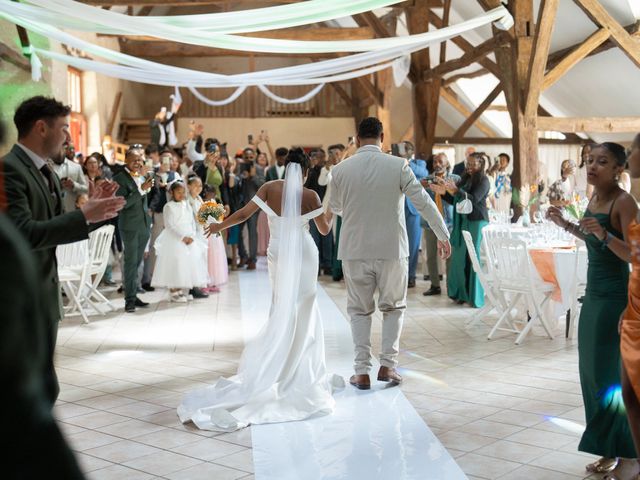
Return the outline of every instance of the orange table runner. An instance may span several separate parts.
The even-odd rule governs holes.
[[[562,295],[560,286],[557,279],[554,255],[554,251],[550,249],[532,249],[530,252],[531,259],[543,281],[551,284],[555,286],[552,296],[552,300],[556,302],[562,302]]]

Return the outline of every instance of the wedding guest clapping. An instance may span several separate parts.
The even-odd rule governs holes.
[[[58,175],[62,189],[62,204],[64,213],[76,210],[76,200],[78,195],[88,193],[89,188],[81,166],[73,160],[67,158],[71,144],[65,144],[62,151],[51,157],[54,172]]]
[[[62,214],[62,188],[47,159],[59,154],[65,141],[69,141],[69,120],[70,108],[52,98],[37,96],[24,101],[16,110],[14,120],[18,133],[18,142],[2,160],[4,168],[6,198],[8,203],[7,214],[29,243],[39,270],[37,295],[33,302],[40,302],[43,308],[43,315],[38,318],[44,323],[42,330],[47,332],[45,386],[51,407],[55,401],[59,390],[53,363],[54,352],[61,313],[59,298],[60,287],[57,272],[56,249],[58,245],[79,241],[87,238],[92,225],[114,217],[124,207],[124,199],[113,196],[118,186],[110,183],[99,189],[97,195],[78,210]]]
[[[479,252],[482,239],[482,229],[489,223],[488,212],[486,202],[490,189],[490,183],[488,177],[484,174],[487,161],[486,154],[479,152],[473,152],[467,160],[466,169],[459,182],[455,182],[450,179],[444,181],[441,187],[433,186],[432,190],[436,193],[443,195],[445,200],[454,206],[453,228],[451,234],[452,251],[450,265],[447,274],[447,286],[448,296],[460,304],[467,303],[474,307],[479,308],[484,305],[484,291],[480,282],[471,266],[465,242],[461,232],[465,230],[471,233],[476,250]],[[460,213],[456,207],[459,203],[469,200],[473,206],[470,213]]]

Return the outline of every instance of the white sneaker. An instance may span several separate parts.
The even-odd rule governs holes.
[[[179,303],[186,303],[187,301],[186,297],[180,292],[175,292],[170,295],[170,302]]]

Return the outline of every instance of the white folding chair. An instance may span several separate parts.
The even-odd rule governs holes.
[[[86,286],[88,290],[85,297],[92,302],[92,307],[104,316],[105,312],[100,307],[105,306],[111,310],[116,310],[115,306],[97,289],[102,280],[110,258],[110,250],[115,228],[113,225],[106,225],[90,233],[89,238],[89,248],[90,260],[89,275],[87,279]]]
[[[58,274],[60,283],[65,293],[69,300],[69,305],[64,309],[66,315],[78,311],[83,318],[84,324],[89,322],[84,306],[86,299],[84,293],[86,290],[85,286],[89,277],[90,263],[90,257],[88,253],[88,240],[84,240],[79,242],[58,246],[56,252],[58,263]]]
[[[585,295],[586,287],[586,268],[582,268],[587,261],[586,245],[583,240],[576,239],[576,248],[574,270],[573,274],[574,284],[571,294],[572,301],[567,328],[568,338],[572,339],[576,336],[579,313],[581,306],[579,299]]]
[[[499,289],[502,293],[514,295],[511,301],[496,323],[489,334],[488,339],[492,339],[493,335],[499,330],[518,334],[515,343],[519,345],[532,328],[535,321],[539,320],[548,336],[553,340],[553,335],[548,321],[544,313],[544,308],[554,292],[555,286],[537,279],[537,275],[531,262],[526,243],[520,240],[502,238],[495,241],[496,268],[499,273],[497,280]],[[519,329],[510,324],[507,328],[501,326],[509,317],[511,311],[521,299],[525,300],[532,315],[523,328]],[[543,298],[540,303],[539,299],[541,294]]]
[[[473,268],[483,288],[488,301],[483,308],[473,315],[467,326],[471,326],[485,316],[494,311],[500,316],[504,313],[507,307],[507,303],[502,293],[499,289],[493,270],[483,269],[480,263],[471,234],[467,231],[462,231],[462,233]],[[512,319],[510,313],[511,312],[507,312],[506,320],[510,325]]]
[[[487,272],[492,275],[496,275],[496,257],[495,250],[497,247],[497,240],[505,238],[511,238],[511,234],[507,226],[493,226],[483,229],[483,233],[481,258],[483,259],[487,268]]]

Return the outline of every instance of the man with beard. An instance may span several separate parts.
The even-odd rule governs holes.
[[[73,144],[65,142],[63,146],[63,151],[51,157],[53,164],[53,169],[59,178],[62,189],[62,204],[63,212],[67,213],[76,210],[76,201],[79,195],[84,194],[88,194],[89,190],[87,180],[80,165],[68,157],[69,148],[73,149]]]
[[[38,296],[32,300],[40,303],[43,311],[41,328],[47,333],[46,344],[46,363],[43,374],[50,407],[54,404],[59,392],[59,387],[53,363],[58,324],[61,318],[60,289],[57,272],[56,246],[87,239],[91,226],[116,216],[124,205],[124,200],[114,196],[118,185],[108,183],[98,188],[94,197],[79,209],[68,213],[63,213],[61,185],[48,160],[60,152],[65,141],[69,141],[69,118],[70,108],[52,98],[37,96],[24,101],[17,109],[13,118],[18,134],[18,141],[7,155],[1,160],[4,168],[4,190],[6,194],[8,216],[29,243],[38,269]]]
[[[443,201],[442,196],[431,189],[431,185],[443,185],[445,181],[450,180],[457,183],[461,178],[457,175],[448,173],[450,166],[446,154],[442,153],[435,155],[433,159],[433,174],[422,181],[422,185],[426,188],[428,193],[434,201],[440,213],[444,219],[450,233],[453,227],[453,205]],[[426,242],[427,266],[431,283],[431,288],[422,294],[425,296],[441,295],[441,277],[438,267],[438,239],[433,231],[426,222],[421,223],[425,233]]]

